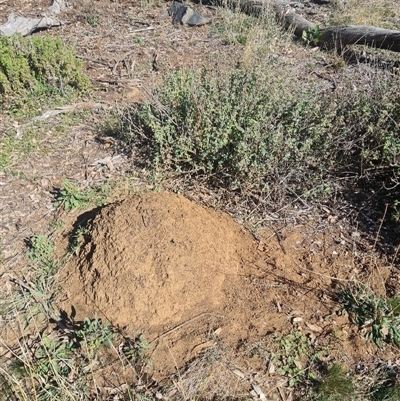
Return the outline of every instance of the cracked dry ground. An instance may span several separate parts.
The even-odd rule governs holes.
[[[98,1],[93,12],[99,23],[93,27],[85,21],[88,11],[84,2],[74,2],[63,16],[67,22],[62,28],[50,30],[50,34],[61,36],[65,42],[75,42],[95,89],[85,100],[90,109],[74,123],[69,120],[66,130],[61,128],[63,116],[44,123],[45,128],[36,149],[23,157],[15,154],[9,167],[0,174],[1,218],[0,225],[3,255],[0,290],[3,303],[13,290],[10,278],[24,278],[30,267],[26,255],[26,240],[32,235],[49,232],[49,223],[57,218],[67,221],[64,230],[53,237],[63,245],[79,213],[61,213],[54,205],[54,192],[66,178],[84,187],[98,186],[108,182],[124,182],[118,188],[118,199],[129,198],[124,202],[104,208],[96,217],[90,228],[89,240],[78,257],[74,258],[64,270],[69,292],[63,306],[67,309],[74,305],[80,317],[97,311],[114,323],[133,331],[141,330],[150,340],[156,340],[151,373],[159,381],[168,377],[179,367],[189,364],[188,372],[196,370],[197,356],[211,349],[224,356],[211,362],[220,375],[212,377],[215,392],[228,390],[246,393],[251,379],[279,395],[288,390],[285,381],[266,365],[262,352],[249,355],[249,347],[254,350],[274,333],[288,333],[296,327],[322,345],[327,340],[331,351],[326,359],[339,359],[351,370],[357,364],[372,365],[382,358],[400,362],[395,350],[377,351],[376,347],[367,343],[345,316],[332,315],[338,308],[330,296],[337,286],[350,280],[369,281],[378,292],[384,292],[385,286],[399,290],[399,272],[372,247],[368,237],[351,226],[346,218],[326,208],[307,209],[282,218],[272,215],[255,237],[225,214],[200,206],[194,202],[212,204],[203,194],[187,193],[191,201],[181,196],[158,194],[130,198],[132,189],[154,189],[142,179],[146,175],[133,164],[134,155],[97,140],[97,128],[113,106],[142,100],[167,71],[206,64],[215,68],[227,68],[240,60],[240,48],[227,44],[207,26],[196,30],[172,26],[169,19],[162,16],[165,6],[162,2],[146,8],[127,2]],[[44,1],[35,3],[11,1],[0,5],[0,12],[4,16],[15,10],[27,15],[39,14],[49,5]],[[3,136],[13,123],[5,114],[0,126]],[[218,17],[218,10],[203,7],[202,11],[206,16]],[[7,321],[1,320],[2,329],[7,333]],[[297,68],[298,59],[291,64],[292,70]],[[157,68],[152,64],[157,54]],[[98,272],[93,277],[91,268]]]

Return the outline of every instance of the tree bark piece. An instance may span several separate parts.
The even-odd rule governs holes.
[[[64,0],[54,0],[51,6],[47,10],[47,14],[39,18],[28,18],[11,14],[5,24],[0,25],[0,36],[11,36],[17,33],[21,34],[22,36],[26,36],[31,34],[36,31],[42,29],[46,29],[55,26],[60,26],[61,22],[56,18],[50,16],[58,14],[65,8],[65,4]]]

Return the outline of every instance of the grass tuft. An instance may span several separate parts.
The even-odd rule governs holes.
[[[326,373],[320,381],[318,381],[316,388],[317,395],[317,400],[326,401],[336,401],[351,400],[354,393],[354,388],[351,377],[348,376],[340,364],[336,363],[331,366]]]

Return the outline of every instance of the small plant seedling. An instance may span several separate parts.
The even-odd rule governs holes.
[[[321,33],[318,25],[313,28],[310,28],[302,32],[302,40],[308,45],[312,44],[317,45],[320,41],[321,37]]]
[[[135,336],[133,340],[130,338],[126,338],[124,343],[122,347],[122,351],[126,358],[133,363],[140,361],[144,361],[142,362],[149,363],[145,356],[147,352],[151,349],[152,345],[140,334],[141,335]]]
[[[85,227],[80,226],[73,234],[72,239],[72,240],[68,248],[68,252],[72,254],[77,254],[78,251],[83,240],[84,235],[88,233],[88,229]]]
[[[65,225],[65,221],[58,219],[53,219],[55,220],[51,221],[49,225],[52,230],[56,231],[63,228]]]
[[[90,201],[89,195],[81,191],[78,185],[74,184],[68,180],[64,182],[63,187],[60,192],[57,198],[56,205],[58,207],[62,207],[64,210],[69,211],[82,208],[84,205]]]
[[[110,347],[115,338],[116,334],[108,323],[102,323],[101,319],[95,317],[94,319],[84,318],[82,328],[76,331],[76,335],[79,343],[82,347],[83,345],[88,356],[91,361],[100,348],[104,346],[106,347]]]
[[[365,336],[367,339],[373,341],[378,347],[382,346],[383,342],[388,342],[400,348],[400,296],[384,299],[376,296],[372,291],[361,285],[356,285],[358,286],[345,288],[339,291],[338,298],[339,302],[343,305],[341,309],[349,313],[350,320],[362,329],[367,329]]]
[[[60,190],[55,203],[56,207],[62,208],[66,211],[71,211],[77,209],[82,209],[92,205],[96,206],[100,206],[105,204],[108,196],[109,188],[106,184],[97,188],[89,188],[85,190],[80,189],[79,185],[73,183],[67,180],[66,180],[63,185],[62,189]]]
[[[272,361],[277,367],[279,372],[289,378],[288,383],[290,387],[294,387],[310,378],[316,377],[315,372],[311,368],[313,362],[319,359],[320,350],[315,349],[308,338],[300,332],[296,331],[280,338],[274,338],[279,347],[277,351],[271,355]]]

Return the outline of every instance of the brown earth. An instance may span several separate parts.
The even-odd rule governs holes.
[[[318,241],[303,232],[304,227],[290,230],[285,239],[263,233],[264,240],[257,240],[227,214],[201,206],[180,195],[163,192],[132,197],[103,208],[88,226],[89,232],[79,254],[64,271],[62,279],[67,298],[59,305],[68,312],[75,309],[77,319],[96,314],[130,333],[141,333],[154,344],[152,356],[154,378],[163,379],[207,349],[215,347],[217,339],[225,347],[236,351],[243,345],[264,341],[274,333],[285,333],[296,327],[319,341],[329,334],[341,331],[347,322],[333,313],[339,309],[331,299],[332,291],[340,281],[344,282],[362,274],[356,267],[347,243],[340,245],[329,243],[329,237]],[[356,359],[364,360],[374,353],[374,349],[355,337],[354,329],[346,327],[347,333],[342,342],[341,359],[349,355]],[[375,286],[383,288],[388,277],[388,270],[378,268],[379,274],[367,273]],[[337,238],[345,238],[342,232]]]
[[[256,291],[252,280],[263,277],[270,268],[263,260],[251,235],[247,233],[226,214],[199,206],[183,197],[166,193],[149,193],[140,197],[135,197],[104,208],[91,225],[88,241],[77,259],[68,270],[70,274],[64,286],[68,291],[69,297],[64,309],[69,310],[68,306],[74,306],[80,317],[91,316],[94,312],[132,333],[139,331],[150,341],[159,340],[152,358],[156,372],[171,373],[178,366],[196,356],[208,334],[220,328],[220,338],[233,345],[251,337],[263,335],[272,325],[282,326],[282,316],[270,314],[268,326],[265,321],[265,307],[269,307],[275,297],[266,280],[265,287]]]

